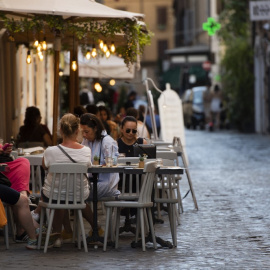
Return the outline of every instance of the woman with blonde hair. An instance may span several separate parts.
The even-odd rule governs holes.
[[[63,116],[60,121],[60,134],[63,140],[59,146],[53,146],[46,149],[44,153],[43,161],[43,165],[44,169],[48,169],[51,164],[58,163],[74,163],[64,152],[65,152],[74,160],[78,163],[86,164],[89,168],[91,165],[91,150],[87,147],[78,143],[77,141],[77,137],[79,130],[79,125],[80,121],[79,118],[72,114],[68,113]],[[56,210],[55,215],[53,222],[53,232],[58,233],[62,233],[62,226],[64,226],[64,234],[72,237],[72,230],[69,219],[69,215],[67,210]],[[42,197],[43,201],[48,201],[51,188],[52,180],[52,176],[49,172],[45,178],[45,182],[42,191]],[[89,195],[89,186],[87,177],[85,177],[84,182],[84,198],[87,199]],[[54,247],[61,247],[62,243],[62,238],[60,238],[55,241]],[[89,213],[90,218],[91,218],[91,214]],[[66,238],[66,242],[68,242]]]

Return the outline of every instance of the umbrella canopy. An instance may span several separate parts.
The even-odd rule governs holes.
[[[122,11],[114,9],[98,3],[93,0],[67,0],[63,1],[55,0],[15,0],[0,0],[0,10],[7,12],[9,14],[16,15],[13,13],[17,13],[19,15],[26,14],[30,16],[31,14],[35,14],[58,15],[62,16],[66,19],[71,18],[73,19],[85,17],[102,19],[103,18],[124,18],[133,19],[136,17],[144,17],[144,15],[142,14]]]

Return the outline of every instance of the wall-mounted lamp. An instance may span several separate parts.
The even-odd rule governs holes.
[[[102,90],[102,85],[101,87],[100,83],[96,82],[94,85],[94,87],[97,92],[101,92]]]

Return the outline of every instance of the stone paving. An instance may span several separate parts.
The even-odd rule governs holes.
[[[41,251],[29,251],[24,248],[24,244],[11,243],[9,251],[4,248],[3,237],[0,237],[0,269],[151,269],[270,269],[270,239],[269,235],[270,227],[269,209],[270,201],[270,137],[252,134],[240,134],[233,131],[223,131],[215,132],[186,130],[186,150],[188,155],[190,172],[200,211],[196,211],[190,194],[183,200],[184,212],[181,216],[181,225],[177,227],[178,235],[178,247],[171,249],[160,247],[155,251],[149,243],[146,252],[142,252],[140,248],[133,249],[129,246],[134,237],[128,233],[121,236],[118,251],[110,247],[107,252],[103,252],[100,246],[96,251],[91,245],[87,254],[82,251],[78,251],[72,244],[66,244],[60,249],[50,249],[46,255]],[[156,225],[156,234],[167,240],[171,240],[167,216],[164,211],[162,217],[166,223]],[[188,191],[187,180],[184,176],[181,182],[182,196]],[[104,217],[100,217],[101,223],[104,223]]]

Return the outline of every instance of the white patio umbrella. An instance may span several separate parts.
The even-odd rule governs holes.
[[[0,11],[4,12],[5,16],[11,17],[15,20],[19,20],[23,18],[30,18],[36,14],[59,16],[66,20],[71,20],[75,23],[90,19],[98,21],[115,18],[136,20],[145,16],[143,14],[133,13],[124,11],[116,10],[98,3],[93,0],[63,0],[65,1],[56,0],[0,0]],[[60,45],[55,46],[54,77],[54,91],[53,114],[53,142],[56,143],[57,133],[58,106],[59,86],[59,57]],[[25,42],[31,40],[33,41],[33,33],[25,33],[16,33],[16,41],[21,42]],[[48,41],[56,40],[54,35],[49,36],[46,29],[46,36]],[[120,35],[120,39],[124,40],[124,37]],[[74,96],[69,98],[74,101]]]
[[[70,18],[74,19],[83,17],[103,19],[101,18],[125,18],[134,19],[135,17],[139,17],[143,18],[145,16],[142,14],[129,12],[117,10],[98,3],[93,0],[63,0],[65,1],[57,0],[0,0],[0,10],[7,12],[13,16],[16,15],[20,16],[25,15],[31,16],[31,14],[35,14],[58,15],[62,16],[66,19]]]

